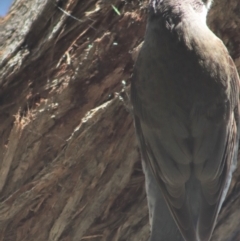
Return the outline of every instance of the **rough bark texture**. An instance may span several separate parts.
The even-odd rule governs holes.
[[[118,241],[128,240],[135,241],[146,241],[149,235],[148,214],[144,187],[144,180],[131,116],[128,103],[128,95],[121,91],[124,87],[122,82],[129,84],[134,61],[134,50],[143,40],[145,29],[147,0],[64,0],[16,0],[7,16],[0,20],[0,195],[0,240],[5,241],[31,240],[40,241],[77,241],[81,240]],[[209,23],[213,31],[225,42],[240,71],[240,4],[238,0],[219,0],[214,4],[209,17]],[[240,166],[235,174],[231,189],[222,211],[212,241],[240,241]]]

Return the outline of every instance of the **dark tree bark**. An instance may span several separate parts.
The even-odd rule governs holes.
[[[147,0],[62,0],[16,0],[7,16],[0,20],[0,195],[0,239],[4,241],[33,241],[77,241],[81,240],[118,241],[122,240],[146,241],[149,235],[148,214],[144,186],[144,179],[128,101],[128,95],[123,90],[123,82],[129,85],[137,47],[143,41],[145,29]],[[209,16],[209,23],[213,31],[224,41],[240,70],[240,4],[238,0],[217,0],[213,6]],[[235,173],[229,194],[222,211],[212,241],[240,240],[240,197],[240,166]]]

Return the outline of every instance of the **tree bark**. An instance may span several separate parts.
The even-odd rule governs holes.
[[[146,23],[147,7],[147,0],[64,0],[16,0],[7,16],[0,20],[0,178],[0,240],[7,241],[47,241],[78,241],[82,240],[95,241],[118,241],[122,240],[146,241],[149,235],[148,212],[144,187],[144,179],[132,119],[126,87],[130,84],[132,70],[138,47],[143,41]],[[240,4],[238,0],[217,0],[213,6],[209,15],[209,26],[225,43],[239,70],[240,68]],[[221,212],[212,241],[240,240],[240,197],[240,166],[235,173],[229,194]]]

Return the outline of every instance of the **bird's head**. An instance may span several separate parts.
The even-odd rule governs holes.
[[[165,15],[173,17],[181,18],[182,16],[184,17],[188,15],[195,15],[198,19],[202,19],[205,23],[206,21],[207,13],[211,7],[213,0],[150,0],[149,4],[150,8],[150,9],[154,10],[151,12],[154,14],[165,16]]]

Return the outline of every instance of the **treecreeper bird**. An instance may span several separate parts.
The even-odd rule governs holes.
[[[151,231],[150,241],[209,241],[211,237],[220,210],[227,193],[237,161],[237,157],[239,133],[239,77],[235,65],[222,41],[209,29],[206,23],[206,17],[212,1],[190,0],[150,0],[148,20],[144,43],[134,67],[131,88],[131,99],[133,107],[135,126],[143,161],[143,167],[146,179],[146,187],[150,217]]]

